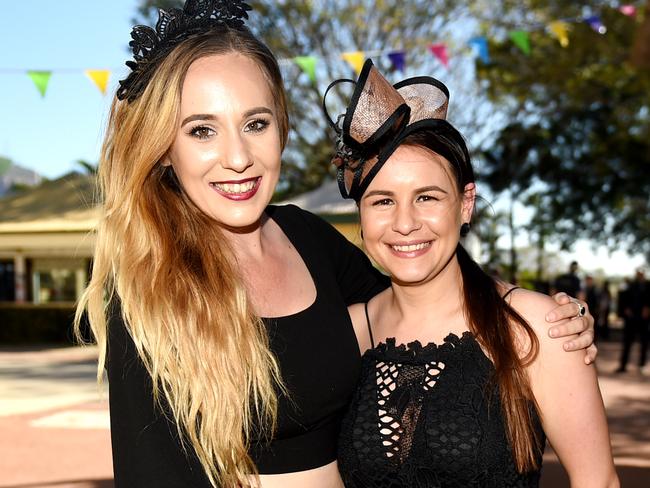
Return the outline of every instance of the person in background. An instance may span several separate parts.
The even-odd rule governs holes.
[[[563,292],[575,297],[578,296],[581,290],[581,284],[580,279],[577,274],[578,268],[578,261],[571,261],[568,272],[557,277],[553,285],[553,289],[555,293],[559,292]]]
[[[638,336],[640,344],[639,359],[639,370],[645,367],[649,333],[650,309],[650,286],[645,277],[645,273],[643,269],[638,269],[634,278],[627,287],[619,293],[619,314],[623,319],[624,324],[623,337],[623,346],[619,366],[615,372],[620,373],[626,372],[631,348]]]
[[[599,325],[600,313],[600,291],[597,287],[594,278],[590,275],[586,275],[585,278],[584,289],[581,291],[582,297],[586,302],[590,311],[594,317],[595,323]]]
[[[611,310],[612,298],[610,287],[610,280],[605,280],[601,289],[599,305],[600,309],[598,313],[599,319],[596,325],[596,333],[597,337],[607,340],[609,339],[610,333],[609,315]]]

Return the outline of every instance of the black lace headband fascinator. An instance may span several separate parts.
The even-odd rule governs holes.
[[[354,92],[345,113],[340,115],[335,123],[328,114],[325,104],[325,99],[329,90],[338,83],[355,81],[345,79],[337,80],[329,85],[323,98],[323,110],[330,125],[337,134],[336,153],[331,162],[337,167],[337,177],[341,194],[345,198],[353,199],[358,202],[374,177],[404,139],[415,131],[425,128],[435,128],[446,122],[449,93],[447,87],[437,79],[422,76],[407,79],[392,85],[385,79],[368,59],[365,63],[357,81]]]
[[[132,70],[127,77],[119,82],[120,86],[117,92],[117,99],[134,102],[143,92],[161,61],[182,41],[192,36],[206,32],[217,26],[225,26],[236,29],[244,28],[244,19],[248,19],[247,11],[252,10],[248,4],[240,0],[186,0],[184,7],[180,9],[175,8],[168,11],[159,9],[159,17],[155,29],[142,25],[138,25],[133,28],[131,34],[132,39],[129,44],[133,52],[134,60],[125,63]]]

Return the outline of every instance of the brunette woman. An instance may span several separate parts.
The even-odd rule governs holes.
[[[342,193],[358,202],[365,250],[390,276],[392,286],[365,303],[349,307],[363,356],[361,378],[342,428],[338,462],[346,486],[353,488],[471,488],[538,487],[545,437],[551,442],[575,487],[618,487],[609,442],[607,424],[594,366],[585,366],[582,353],[564,353],[560,344],[547,336],[544,316],[556,305],[550,297],[495,281],[474,262],[459,241],[469,229],[476,192],[474,174],[465,142],[459,132],[445,120],[449,93],[444,85],[431,77],[416,77],[391,86],[368,61],[362,70],[350,104],[337,129],[341,138],[337,157]]]

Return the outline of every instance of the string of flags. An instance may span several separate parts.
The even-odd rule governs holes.
[[[607,29],[598,15],[590,15],[585,17],[555,20],[545,25],[529,26],[529,30],[513,30],[507,33],[509,40],[526,56],[530,55],[532,49],[529,35],[529,31],[544,29],[557,40],[561,47],[565,48],[569,46],[572,24],[585,22],[596,32],[602,35],[606,33]],[[341,59],[347,62],[354,71],[359,74],[366,58],[375,56],[386,55],[390,61],[393,69],[403,72],[406,66],[406,58],[407,52],[403,50],[387,50],[383,51],[361,51],[345,52],[340,55]],[[307,76],[312,83],[316,83],[317,79],[316,74],[319,57],[308,55],[279,60],[281,64],[296,64]],[[41,97],[45,97],[51,77],[58,70],[29,70],[25,73],[32,81]],[[83,72],[102,94],[106,94],[108,84],[112,71],[107,69],[88,69]],[[483,36],[474,36],[466,44],[484,64],[490,64],[490,56],[487,37]],[[445,68],[449,68],[450,56],[447,44],[443,42],[437,42],[427,45],[428,50]],[[637,13],[637,7],[631,4],[619,6],[618,11],[629,17],[635,17]],[[0,74],[16,70],[0,70]]]

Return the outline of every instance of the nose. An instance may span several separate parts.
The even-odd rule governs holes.
[[[222,154],[222,166],[227,169],[230,169],[238,173],[242,173],[253,164],[253,159],[244,135],[240,131],[234,130],[227,139],[223,141]]]
[[[397,205],[395,210],[393,222],[393,230],[403,235],[407,235],[414,231],[418,230],[421,226],[421,223],[413,206],[408,204],[406,205]]]

